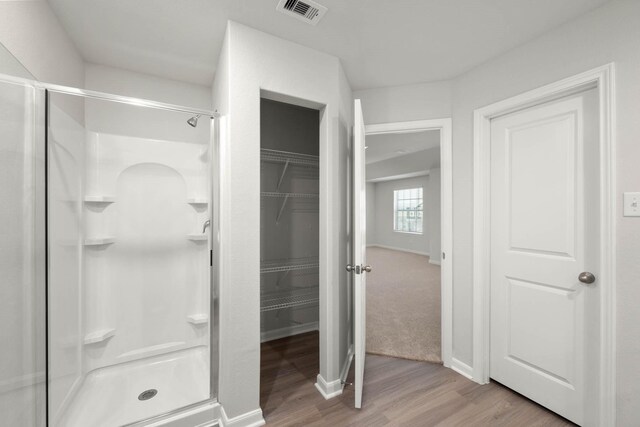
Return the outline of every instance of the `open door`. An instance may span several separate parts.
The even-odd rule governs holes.
[[[371,267],[366,264],[366,190],[365,167],[365,130],[360,99],[356,99],[354,109],[355,118],[354,125],[353,164],[353,193],[354,198],[352,243],[353,251],[352,265],[347,265],[347,271],[354,273],[354,301],[355,345],[355,408],[361,408],[363,391],[366,343],[366,272],[371,271]]]

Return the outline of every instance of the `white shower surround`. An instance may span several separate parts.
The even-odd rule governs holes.
[[[58,109],[51,109],[51,142],[56,154],[70,152],[72,156],[51,156],[52,213],[64,227],[54,227],[54,241],[64,243],[51,249],[53,254],[73,250],[74,256],[60,258],[76,264],[67,274],[77,274],[79,279],[67,281],[53,274],[49,289],[54,303],[51,320],[51,419],[54,425],[119,425],[157,416],[210,399],[211,371],[209,344],[210,291],[208,236],[201,229],[210,216],[210,146],[209,125],[191,130],[181,115],[159,110],[150,113],[142,109],[128,111],[129,120],[122,125],[123,105],[87,99],[85,103],[86,123],[80,123]],[[158,396],[143,403],[137,399],[138,394],[149,388],[158,389]],[[55,308],[69,305],[54,302],[61,297],[77,309],[68,313]],[[167,139],[126,136],[146,132],[145,125],[153,137],[163,133]],[[62,95],[54,94],[52,99],[67,101]],[[150,117],[163,122],[156,127]],[[75,168],[61,162],[74,161]],[[104,408],[103,414],[94,408]]]

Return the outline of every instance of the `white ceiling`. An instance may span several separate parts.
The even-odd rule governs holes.
[[[370,164],[397,157],[403,156],[432,148],[439,147],[440,141],[440,135],[438,130],[407,133],[397,133],[373,135],[366,136],[366,163]]]
[[[211,85],[227,19],[231,19],[269,33],[340,57],[354,89],[408,84],[452,78],[565,22],[602,4],[608,0],[320,0],[316,0],[330,9],[316,27],[275,11],[277,0],[48,0],[86,61],[204,85]]]

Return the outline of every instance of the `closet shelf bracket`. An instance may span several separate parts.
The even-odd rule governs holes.
[[[290,162],[290,161],[291,160],[287,159],[284,166],[278,182],[277,187],[277,191],[279,191],[283,180]]]
[[[282,203],[278,214],[276,220],[276,224],[278,224],[280,220],[282,214],[286,205],[289,196],[287,193],[284,198]]]

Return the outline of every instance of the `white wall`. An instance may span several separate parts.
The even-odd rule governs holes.
[[[230,418],[259,409],[260,347],[259,278],[260,250],[258,239],[260,222],[259,210],[260,200],[260,89],[325,105],[321,121],[320,156],[330,167],[329,171],[320,171],[321,205],[321,232],[328,240],[320,249],[320,263],[328,268],[320,271],[320,279],[322,296],[320,322],[328,325],[320,334],[321,344],[327,352],[320,354],[320,373],[326,381],[337,381],[350,343],[350,309],[347,298],[350,287],[349,275],[343,270],[348,261],[348,196],[346,192],[348,179],[349,132],[352,122],[352,95],[337,58],[271,36],[230,21],[214,82],[214,106],[224,115],[227,122],[226,135],[221,142],[221,163],[224,167],[221,188],[222,207],[220,229],[223,252],[221,256],[220,359],[220,385],[219,400]]]
[[[207,87],[159,77],[101,65],[87,63],[85,67],[85,88],[108,93],[140,98],[201,109],[212,109],[211,88]]]
[[[6,74],[6,75],[18,77],[26,79],[34,79],[34,76],[19,62],[15,56],[0,43],[0,74]]]
[[[637,142],[640,135],[640,50],[637,45],[640,38],[640,1],[614,1],[564,25],[529,43],[487,63],[456,79],[453,92],[454,234],[454,356],[466,363],[472,363],[471,319],[472,277],[472,176],[473,172],[472,113],[474,109],[520,93],[602,65],[612,61],[616,62],[617,157],[618,201],[620,207],[622,191],[640,191],[640,168],[636,165],[640,154],[640,146]],[[637,282],[640,275],[640,218],[622,218],[622,208],[617,213],[617,404],[618,426],[638,425],[640,418],[640,346],[638,320],[640,316],[640,289]]]
[[[433,148],[409,154],[404,155],[381,161],[366,164],[366,179],[370,181],[377,180],[381,180],[394,178],[399,179],[418,175],[440,165],[440,148]]]
[[[451,81],[441,81],[414,85],[378,88],[354,91],[354,99],[361,99],[365,123],[369,124],[419,120],[448,117],[451,113]]]
[[[84,66],[82,58],[51,9],[48,3],[44,0],[32,1],[0,1],[0,41],[28,70],[36,79],[46,82],[76,87],[82,87],[84,82]]]
[[[394,190],[422,187],[426,207],[430,203],[426,198],[428,193],[429,177],[425,175],[417,178],[404,179],[375,183],[375,240],[366,243],[369,245],[376,245],[428,255],[430,250],[429,209],[425,209],[423,213],[423,234],[395,232],[393,228],[394,226]]]

